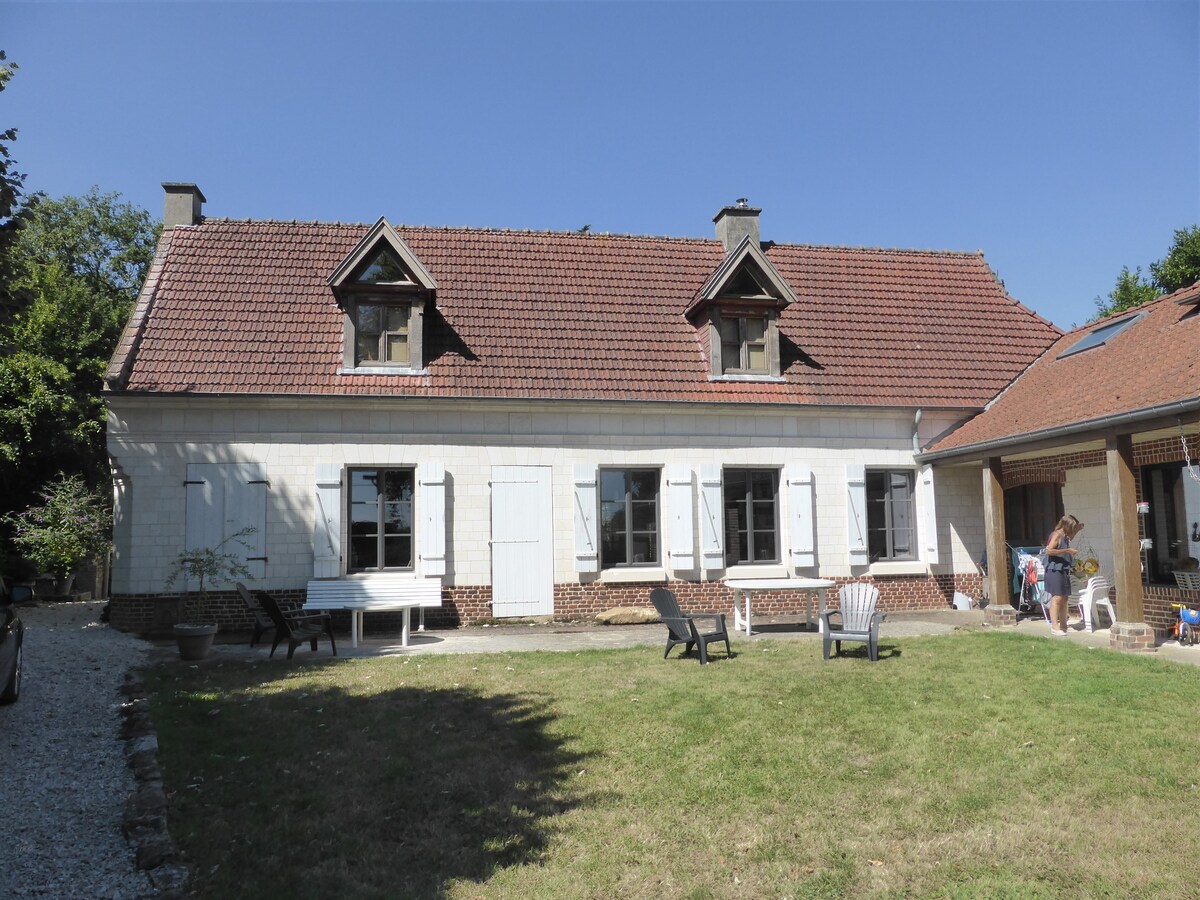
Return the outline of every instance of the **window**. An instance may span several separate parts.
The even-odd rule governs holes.
[[[409,338],[411,309],[409,304],[386,303],[360,300],[355,307],[356,364],[409,366],[410,362]]]
[[[601,568],[658,564],[658,513],[659,471],[654,469],[637,470],[602,470],[600,475],[601,537]]]
[[[767,337],[768,333],[766,317],[730,317],[722,316],[720,323],[722,373],[741,372],[764,373],[768,372]]]
[[[389,569],[411,569],[413,565],[413,517],[414,469],[351,469],[349,476],[350,555],[348,571],[373,571]]]
[[[868,470],[865,477],[868,535],[868,551],[871,562],[915,559],[915,537],[914,476],[911,470]]]
[[[1036,483],[1010,488],[1004,491],[1004,517],[1005,539],[1010,546],[1033,546],[1043,544],[1063,514],[1063,506],[1060,487],[1053,483]]]
[[[1148,576],[1151,582],[1175,586],[1174,571],[1178,569],[1189,570],[1192,564],[1188,559],[1200,559],[1200,485],[1191,480],[1183,464],[1167,464],[1142,468],[1142,499],[1149,501],[1149,512],[1140,518],[1144,527],[1144,536],[1152,540],[1152,546],[1145,551]]]
[[[1066,350],[1059,354],[1058,359],[1101,345],[1114,338],[1141,318],[1143,314],[1139,313],[1123,319],[1100,326],[1092,330]]]
[[[725,558],[727,566],[743,563],[779,562],[777,511],[778,472],[774,470],[728,469],[723,474],[725,530],[726,541]]]

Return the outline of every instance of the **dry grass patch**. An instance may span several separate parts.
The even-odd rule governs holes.
[[[741,644],[738,657],[702,668],[689,661],[662,661],[656,648],[580,653],[422,657],[159,668],[149,678],[172,805],[172,832],[197,869],[200,896],[510,897],[1183,896],[1195,886],[1178,864],[1181,846],[1200,829],[1194,719],[1176,711],[1192,707],[1200,681],[1197,669],[1014,635],[975,633],[901,641],[874,666],[860,656],[823,663],[814,643]]]

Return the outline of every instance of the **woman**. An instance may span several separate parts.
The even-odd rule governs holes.
[[[1077,550],[1070,547],[1070,541],[1083,529],[1083,523],[1071,515],[1063,515],[1047,540],[1045,551],[1048,559],[1045,569],[1045,588],[1051,595],[1050,612],[1052,635],[1066,635],[1068,599],[1071,591],[1070,575]]]

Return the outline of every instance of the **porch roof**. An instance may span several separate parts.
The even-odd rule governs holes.
[[[1175,422],[1191,423],[1200,420],[1200,286],[1199,282],[1170,295],[1064,334],[980,414],[927,448],[921,458],[927,461],[976,458],[1046,446],[1068,444],[1109,433],[1141,431]],[[1115,326],[1130,322],[1123,330]]]

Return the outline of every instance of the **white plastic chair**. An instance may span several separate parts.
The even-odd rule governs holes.
[[[1097,607],[1106,607],[1111,623],[1116,623],[1116,616],[1115,609],[1109,597],[1109,584],[1103,576],[1092,576],[1080,596],[1078,604],[1084,623],[1085,629],[1089,632],[1095,632],[1094,616]]]

